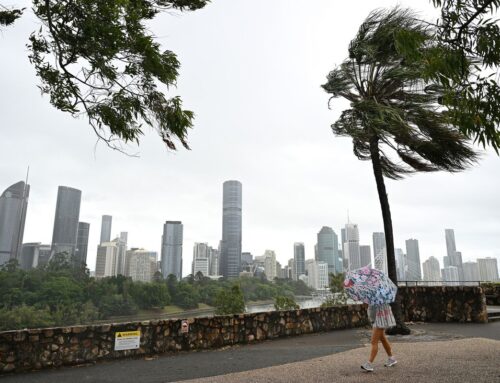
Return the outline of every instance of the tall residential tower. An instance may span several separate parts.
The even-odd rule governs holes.
[[[183,236],[183,225],[181,221],[166,221],[163,228],[161,255],[161,271],[164,278],[166,278],[171,274],[175,275],[179,281],[182,277],[182,258]]]
[[[227,278],[234,278],[239,276],[241,265],[242,241],[242,185],[239,181],[231,180],[223,183],[223,208],[222,231],[222,236],[220,256],[220,271],[223,276]]]

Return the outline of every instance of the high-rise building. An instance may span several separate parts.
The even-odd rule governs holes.
[[[288,269],[290,274],[288,279],[297,280],[297,276],[296,269],[295,260],[296,259],[292,258],[288,260]]]
[[[210,275],[209,269],[210,271],[210,248],[207,243],[195,243],[193,249],[192,274],[194,277],[200,271],[205,277]]]
[[[359,232],[358,225],[349,223],[345,225],[345,241],[343,250],[344,256],[348,261],[348,270],[352,270],[357,269],[361,267],[360,251],[359,246]]]
[[[430,286],[438,283],[441,279],[440,267],[438,259],[432,256],[431,256],[424,262],[423,263],[423,269],[424,281],[429,282]]]
[[[447,285],[459,285],[459,275],[458,268],[454,266],[450,266],[442,269],[442,279],[444,284]]]
[[[298,280],[300,276],[301,275],[305,275],[305,250],[304,243],[299,242],[295,242],[297,243],[294,243],[294,265],[295,269],[294,276],[293,280]]]
[[[41,244],[40,242],[36,243],[26,243],[22,245],[22,251],[21,256],[19,260],[19,267],[24,270],[29,270],[38,266],[39,251]]]
[[[418,240],[414,239],[407,239],[406,242],[406,255],[407,267],[406,280],[411,281],[421,281],[421,269],[419,249]]]
[[[495,281],[495,282],[499,280],[498,263],[496,258],[487,257],[485,258],[478,258],[477,261],[479,269],[480,279],[482,281]]]
[[[75,253],[75,257],[74,259],[77,264],[86,264],[87,260],[88,244],[89,237],[90,223],[80,222],[78,224],[77,241]]]
[[[108,215],[103,215],[102,217],[101,228],[100,243],[108,242],[111,240],[112,220],[112,216]]]
[[[277,268],[276,255],[274,251],[272,250],[265,250],[265,252],[263,256],[264,267],[265,273],[266,276],[269,281],[273,281],[277,276]]]
[[[239,181],[231,180],[223,183],[223,209],[222,232],[222,236],[220,258],[220,264],[221,274],[227,278],[234,278],[238,277],[241,269],[242,235],[242,185]]]
[[[51,257],[59,253],[65,253],[67,257],[72,258],[75,254],[77,240],[79,217],[82,191],[76,189],[64,186],[59,186],[58,191],[56,208],[53,231],[52,242]]]
[[[374,261],[374,268],[382,271],[387,274],[388,270],[387,269],[387,251],[385,237],[385,233],[381,232],[374,232],[372,237],[373,237]]]
[[[210,276],[216,276],[220,275],[219,272],[219,253],[218,249],[215,249],[211,247],[209,247],[210,267]]]
[[[253,263],[253,257],[252,253],[248,252],[242,252],[241,261],[243,263],[247,263],[245,264],[249,265]]]
[[[463,270],[463,274],[464,278],[463,281],[468,282],[473,282],[473,283],[481,280],[480,276],[479,267],[477,262],[465,262],[462,264]]]
[[[0,266],[12,259],[20,259],[21,254],[28,200],[30,186],[22,181],[12,185],[4,191],[0,197]]]
[[[117,268],[116,268],[119,249],[119,244],[117,240],[109,242],[104,242],[98,245],[96,260],[95,275],[96,278],[112,277],[117,275]]]
[[[406,280],[406,257],[402,249],[396,247],[395,252],[396,267],[397,273],[397,277],[398,281],[402,281]]]
[[[161,263],[161,270],[162,274],[165,279],[171,274],[175,275],[179,281],[182,277],[182,257],[183,235],[183,226],[181,221],[168,221],[164,224],[162,240]]]
[[[341,261],[339,258],[338,249],[338,237],[334,230],[331,227],[323,226],[317,235],[317,243],[316,248],[317,254],[316,259],[319,261],[328,263],[328,269],[329,273],[335,273],[333,274],[341,273],[343,269]]]
[[[329,284],[328,277],[328,263],[311,259],[305,260],[305,264],[307,275],[307,282],[308,286],[317,290],[324,290],[328,289]]]
[[[360,257],[361,267],[367,266],[371,266],[371,249],[369,245],[360,245],[359,250],[360,248]]]
[[[448,261],[450,266],[454,266],[458,268],[459,280],[463,280],[462,258],[462,254],[456,250],[456,247],[454,231],[453,229],[445,229],[445,235]]]
[[[53,247],[49,244],[40,244],[38,247],[38,262],[37,267],[41,267],[45,266],[49,262],[51,254],[51,247]]]
[[[129,269],[127,270],[127,274],[135,281],[148,282],[152,281],[157,269],[157,253],[152,251],[148,251],[143,249],[131,249],[126,252],[126,257],[128,260]]]
[[[126,275],[129,266],[127,263],[127,250],[128,232],[121,232],[119,237],[115,238],[114,241],[117,242],[118,252],[116,262],[116,275]]]

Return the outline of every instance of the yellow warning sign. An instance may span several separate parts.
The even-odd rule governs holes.
[[[115,341],[114,350],[118,351],[123,350],[138,349],[140,346],[140,337],[141,333],[139,329],[135,331],[115,332]]]

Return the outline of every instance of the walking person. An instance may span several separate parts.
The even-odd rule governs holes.
[[[373,372],[374,370],[373,363],[377,355],[379,342],[381,342],[387,354],[388,358],[384,365],[385,367],[391,367],[398,363],[392,352],[391,346],[385,334],[385,329],[396,325],[395,320],[390,305],[386,303],[386,304],[369,305],[367,309],[368,318],[372,324],[371,351],[368,361],[361,366],[362,369],[367,372]]]

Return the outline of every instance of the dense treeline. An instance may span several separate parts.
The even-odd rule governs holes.
[[[187,277],[179,281],[171,274],[165,281],[158,273],[153,283],[134,282],[129,278],[121,276],[98,279],[90,277],[88,270],[83,266],[76,266],[68,263],[63,256],[56,256],[47,266],[26,271],[21,270],[13,260],[0,268],[0,330],[80,324],[101,320],[116,316],[136,315],[140,310],[161,309],[168,305],[176,305],[183,309],[197,309],[200,302],[215,307],[217,297],[221,292],[229,291],[237,284],[242,291],[245,302],[272,299],[279,296],[310,295],[310,289],[301,281],[276,280],[273,284],[264,278],[242,278],[234,280],[224,280],[214,281],[200,275]]]

